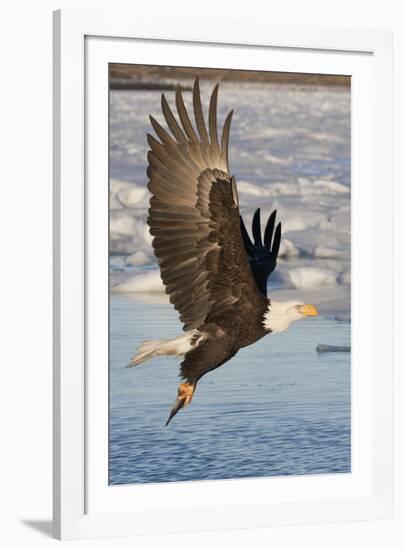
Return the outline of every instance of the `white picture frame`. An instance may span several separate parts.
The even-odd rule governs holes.
[[[391,128],[392,36],[390,32],[279,25],[261,20],[205,20],[201,17],[152,18],[136,13],[92,13],[63,11],[54,13],[54,418],[54,537],[65,539],[163,533],[387,518],[392,509],[392,289],[388,276],[375,261],[375,249],[392,258],[392,195]],[[356,184],[352,186],[353,374],[353,472],[345,476],[310,476],[218,482],[177,483],[141,486],[109,487],[105,475],[108,442],[105,437],[108,411],[105,406],[107,351],[107,301],[99,300],[107,287],[107,273],[101,270],[107,249],[107,232],[102,239],[94,228],[107,227],[107,186],[108,172],[106,67],[109,62],[140,63],[185,64],[186,59],[211,59],[212,52],[218,66],[352,75],[352,179]],[[93,181],[105,191],[95,199]]]

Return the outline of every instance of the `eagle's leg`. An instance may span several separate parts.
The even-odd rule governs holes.
[[[165,425],[167,426],[171,420],[176,414],[180,409],[190,404],[195,390],[195,383],[184,382],[179,385],[177,398],[173,406],[167,421]]]
[[[203,326],[210,331],[210,336],[202,341],[199,345],[187,352],[181,366],[180,374],[183,380],[178,389],[178,395],[170,414],[166,424],[167,425],[179,410],[190,403],[196,389],[196,385],[202,376],[211,371],[219,367],[231,358],[237,352],[239,348],[235,348],[229,349],[225,342],[225,332],[219,327],[213,323]]]

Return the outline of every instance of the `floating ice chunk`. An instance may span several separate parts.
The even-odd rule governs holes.
[[[351,318],[350,314],[337,314],[339,315],[335,315],[334,319],[339,322],[344,323],[351,323]]]
[[[277,266],[277,267],[270,276],[268,283],[268,287],[271,289],[276,288],[295,288],[291,282],[289,272],[288,270]]]
[[[165,292],[165,288],[161,279],[159,270],[154,270],[129,277],[124,281],[111,288],[111,292],[127,292],[140,293],[145,292],[154,293]]]
[[[351,231],[351,210],[349,202],[347,205],[339,207],[338,209],[328,213],[330,214],[328,224],[328,228],[349,235]]]
[[[346,285],[339,285],[330,288],[326,287],[311,289],[299,289],[282,287],[280,288],[274,288],[271,284],[271,275],[268,285],[268,297],[274,300],[284,301],[293,299],[307,303],[311,303],[316,306],[321,316],[331,316],[333,319],[335,315],[350,316],[350,287]],[[273,274],[277,273],[277,268]]]
[[[109,208],[111,211],[120,210],[122,209],[122,205],[115,194],[111,193],[110,192]]]
[[[136,265],[144,265],[150,263],[150,258],[145,252],[140,250],[141,251],[136,251],[135,253],[131,254],[125,258],[125,263],[131,265],[135,266]]]
[[[130,235],[126,235],[122,236],[121,234],[111,233],[110,236],[110,250],[111,254],[118,254],[127,255],[135,252],[138,248],[138,247],[133,239]]]
[[[145,223],[143,231],[142,236],[145,242],[150,246],[151,246],[153,238],[153,237],[150,232],[150,229],[147,223],[146,225]]]
[[[335,231],[321,228],[321,224],[318,224],[319,227],[312,227],[305,229],[300,229],[287,234],[287,237],[291,238],[294,243],[301,251],[310,256],[327,259],[344,258],[349,258],[349,235],[345,233]]]
[[[318,344],[316,348],[317,353],[332,352],[351,352],[351,346],[339,346],[323,344]]]
[[[346,254],[345,250],[338,249],[323,245],[319,245],[314,249],[313,254],[315,257],[324,258],[338,258],[342,257]]]
[[[134,235],[136,228],[136,222],[134,218],[130,216],[111,216],[110,221],[110,232],[121,235],[130,235],[130,236]]]
[[[306,178],[299,178],[297,182],[293,181],[287,182],[273,182],[267,185],[257,185],[248,181],[243,180],[237,181],[237,187],[240,194],[258,197],[290,197],[294,196],[307,198],[320,196],[321,198],[326,197],[331,198],[336,195],[350,193],[350,188],[335,181],[318,179],[314,180]]]
[[[132,184],[130,188],[121,190],[118,194],[118,198],[123,205],[128,208],[133,208],[131,207],[136,206],[147,196],[147,189],[144,187],[140,187]]]
[[[148,196],[149,194],[145,185],[139,185],[115,179],[110,179],[110,201],[111,209],[126,208],[132,208],[136,206],[146,205],[148,201]]]
[[[338,193],[350,193],[350,188],[338,182],[334,181],[318,179],[313,182],[314,186],[319,186],[323,188],[325,190],[329,192]]]
[[[279,253],[279,257],[287,258],[292,257],[296,257],[300,255],[300,250],[296,247],[292,241],[283,237],[281,241],[281,243]]]
[[[292,286],[300,289],[324,287],[332,287],[337,285],[336,277],[336,273],[328,269],[324,269],[311,267],[299,267],[289,270],[289,275]]]
[[[129,182],[112,178],[111,177],[109,186],[110,188],[110,193],[117,195],[119,191],[130,188],[131,184]]]
[[[275,164],[286,165],[290,165],[292,161],[292,157],[285,157],[287,158],[277,156],[267,153],[265,155],[265,160],[271,163]]]
[[[284,226],[284,231],[286,232],[301,231],[313,225],[317,225],[317,220],[300,215],[293,215],[286,219],[282,222]]]
[[[237,188],[239,193],[241,193],[258,196],[262,196],[264,193],[265,189],[254,184],[246,181],[240,180],[242,181],[237,182]]]
[[[350,270],[339,274],[339,276],[337,278],[337,282],[340,284],[346,284],[350,285],[351,283],[351,272]]]

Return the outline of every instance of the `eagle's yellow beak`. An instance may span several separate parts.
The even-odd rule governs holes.
[[[299,309],[301,313],[305,316],[317,316],[318,314],[318,312],[315,306],[311,304],[303,304]]]

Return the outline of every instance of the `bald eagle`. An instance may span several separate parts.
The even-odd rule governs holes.
[[[151,194],[148,222],[153,239],[152,244],[160,269],[162,280],[171,302],[180,315],[184,333],[176,338],[146,341],[141,344],[128,366],[137,365],[155,356],[169,355],[184,356],[180,369],[181,381],[176,399],[167,421],[166,426],[178,411],[191,402],[198,382],[204,375],[229,361],[241,348],[251,345],[266,335],[286,330],[291,323],[307,316],[317,316],[317,310],[313,305],[295,301],[278,302],[266,298],[267,278],[275,267],[281,239],[281,223],[274,230],[276,211],[269,218],[262,241],[259,209],[255,213],[252,224],[253,243],[240,216],[236,182],[229,169],[228,149],[232,111],[226,117],[219,142],[217,127],[217,109],[218,83],[214,88],[210,99],[207,129],[201,102],[199,82],[197,77],[193,87],[193,107],[195,126],[191,122],[183,100],[181,88],[176,89],[177,120],[162,94],[162,110],[170,134],[150,115],[150,122],[159,140],[148,134],[148,188]]]

